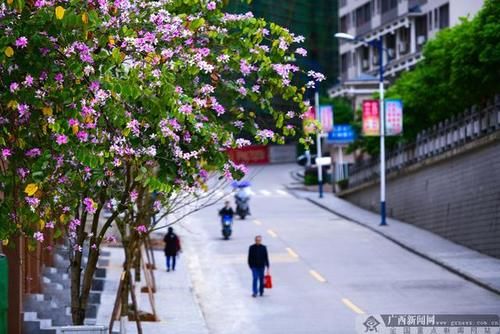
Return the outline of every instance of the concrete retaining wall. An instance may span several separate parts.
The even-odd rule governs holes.
[[[500,259],[500,139],[495,135],[491,140],[458,152],[452,152],[444,159],[425,160],[416,165],[399,172],[389,174],[387,181],[387,215],[429,230],[458,243]],[[373,211],[379,211],[379,182],[368,182],[357,187],[343,192],[341,196],[360,206]]]

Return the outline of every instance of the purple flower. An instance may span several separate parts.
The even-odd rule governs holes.
[[[181,105],[181,107],[179,109],[180,112],[185,114],[189,114],[192,113],[192,106],[187,104],[183,104],[185,105]]]
[[[81,221],[78,219],[72,219],[69,223],[69,227],[70,231],[74,231],[76,230],[79,225],[80,227]]]
[[[303,48],[298,48],[295,50],[295,54],[296,53],[302,56],[307,56],[307,50],[306,50]]]
[[[34,197],[25,197],[25,200],[28,205],[33,209],[37,207],[40,203],[40,200],[38,198]]]
[[[216,2],[214,1],[212,1],[207,4],[207,9],[211,11],[216,9]]]
[[[76,136],[77,136],[78,140],[81,142],[87,142],[88,140],[88,133],[85,131],[79,131]]]
[[[27,47],[28,43],[28,39],[25,37],[23,36],[19,38],[15,41],[15,46],[20,49],[25,48]]]
[[[15,93],[19,88],[19,84],[16,82],[12,82],[10,85],[10,91],[11,93]]]
[[[21,103],[23,104],[19,104],[18,107],[19,117],[22,118],[29,116],[29,106],[27,104]]]
[[[139,234],[143,234],[147,233],[147,229],[145,225],[140,225],[135,228],[136,230]]]
[[[11,149],[7,148],[3,148],[2,150],[1,148],[1,155],[4,160],[7,160],[8,157],[12,155]]]
[[[58,145],[66,144],[68,141],[68,137],[66,135],[62,134],[58,134],[57,136],[56,134],[56,141]]]
[[[41,150],[38,148],[33,148],[29,150],[24,154],[28,157],[33,158],[41,155]]]
[[[136,201],[138,197],[138,192],[135,190],[134,190],[130,192],[130,198],[132,202],[136,202]]]
[[[62,73],[57,73],[54,78],[57,83],[62,84],[64,81],[64,77]]]
[[[43,233],[39,231],[34,233],[33,238],[39,242],[43,242],[44,241],[44,237]]]
[[[97,208],[97,203],[95,203],[92,199],[87,197],[88,198],[84,198],[83,203],[85,205],[85,209],[88,213],[92,214],[96,212]]]
[[[17,171],[17,175],[18,173],[19,177],[24,180],[25,179],[28,174],[29,176],[30,171],[28,169],[24,168],[18,168]]]
[[[94,81],[89,85],[89,89],[94,92],[98,90],[100,87],[100,83],[98,81]]]
[[[27,74],[23,83],[23,85],[27,87],[31,87],[33,84],[34,80],[32,76],[28,74],[28,76]]]
[[[273,131],[268,129],[263,129],[265,130],[261,130],[257,131],[256,137],[260,139],[260,140],[271,139],[274,137],[274,133]]]

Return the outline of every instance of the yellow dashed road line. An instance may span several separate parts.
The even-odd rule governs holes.
[[[364,311],[357,306],[348,299],[346,298],[342,298],[342,302],[353,311],[358,314],[364,314]]]
[[[295,258],[299,258],[299,255],[290,248],[286,248],[287,252],[289,253],[291,257]]]
[[[325,283],[326,281],[326,279],[317,272],[314,270],[310,270],[309,272],[311,275],[312,276],[317,280],[322,283]]]
[[[269,229],[267,231],[268,233],[271,237],[276,238],[277,236],[277,235],[273,230]]]

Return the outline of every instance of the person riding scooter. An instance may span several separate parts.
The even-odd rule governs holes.
[[[227,241],[232,233],[232,224],[234,213],[229,201],[226,201],[224,206],[219,212],[220,217],[221,215],[222,233],[223,236]]]
[[[248,187],[240,187],[235,195],[236,208],[236,212],[240,217],[241,219],[245,219],[246,216],[251,214],[250,213],[249,202],[250,196]]]

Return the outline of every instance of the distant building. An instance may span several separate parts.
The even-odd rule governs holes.
[[[388,51],[384,53],[385,80],[391,81],[403,71],[409,70],[422,59],[422,48],[426,41],[434,37],[437,32],[445,28],[453,26],[460,22],[460,17],[468,16],[472,17],[479,11],[483,4],[484,0],[339,0],[339,19],[338,32],[345,32],[365,41],[382,38],[384,47]],[[330,97],[345,97],[354,98],[358,103],[361,99],[371,96],[378,88],[378,56],[375,48],[366,46],[362,43],[350,43],[342,41],[339,46],[340,78],[340,83],[328,90]]]
[[[304,46],[308,51],[308,56],[304,59],[299,59],[299,65],[305,69],[313,69],[321,72],[326,75],[327,79],[322,85],[325,89],[338,82],[338,51],[337,47],[338,43],[333,36],[337,30],[338,18],[338,1],[330,0],[253,0],[249,5],[247,1],[237,0],[230,0],[227,9],[228,12],[237,13],[242,13],[250,11],[256,16],[278,24],[288,29],[295,34],[304,36],[306,39]]]

